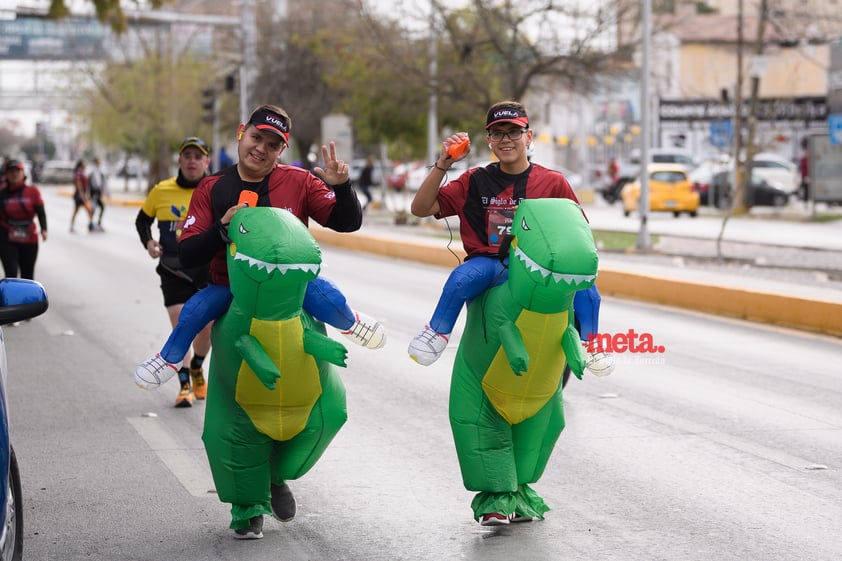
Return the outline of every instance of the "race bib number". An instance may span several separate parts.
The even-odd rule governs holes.
[[[31,221],[9,220],[9,224],[10,228],[9,233],[9,239],[15,241],[22,241],[28,239],[30,235],[30,227],[33,223]]]
[[[515,209],[490,209],[487,215],[487,231],[488,245],[492,247],[499,247],[505,237],[511,233],[511,227],[513,220]]]

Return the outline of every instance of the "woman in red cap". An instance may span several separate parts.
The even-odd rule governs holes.
[[[33,279],[39,244],[39,232],[34,220],[37,216],[40,228],[40,236],[42,240],[47,241],[47,224],[44,204],[39,189],[33,185],[27,185],[24,166],[19,160],[9,160],[3,168],[7,187],[0,192],[0,258],[7,278],[16,278]]]

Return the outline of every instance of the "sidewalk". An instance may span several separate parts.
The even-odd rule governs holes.
[[[658,234],[660,239],[650,253],[602,252],[598,285],[602,295],[635,299],[671,306],[838,336],[842,335],[842,252],[834,248],[842,239],[842,221],[823,223],[786,223],[776,219],[749,217],[729,220],[722,248],[726,260],[717,259],[715,238],[719,233],[722,219],[701,217],[691,226],[670,216],[670,220],[652,219],[652,232],[678,231],[683,236]],[[444,222],[428,219],[397,226],[393,213],[375,210],[368,213],[360,232],[341,234],[311,224],[311,230],[319,243],[453,268],[457,262],[448,245],[460,258],[464,256],[458,236],[458,222],[450,218],[453,242]],[[595,210],[585,207],[595,229],[630,231],[639,225],[624,221],[620,209]],[[740,241],[770,239],[784,245]]]

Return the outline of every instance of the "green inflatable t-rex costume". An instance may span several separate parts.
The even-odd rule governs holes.
[[[520,203],[513,219],[508,281],[487,291],[469,304],[466,323],[453,368],[449,406],[451,425],[465,489],[478,492],[472,503],[475,519],[491,513],[541,519],[549,507],[529,485],[541,477],[556,441],[564,427],[561,380],[566,361],[580,380],[585,366],[585,357],[580,338],[574,326],[573,299],[576,291],[588,288],[596,281],[598,257],[592,233],[578,205],[569,199],[531,199]]]
[[[239,209],[229,226],[230,243],[227,262],[233,301],[227,313],[215,323],[212,333],[213,348],[203,438],[218,496],[224,502],[231,503],[232,529],[246,528],[251,517],[270,513],[270,484],[279,485],[302,476],[315,464],[346,420],[345,389],[333,365],[346,366],[347,348],[326,336],[324,326],[301,309],[307,283],[318,275],[321,262],[321,250],[305,225],[288,211],[267,207]]]

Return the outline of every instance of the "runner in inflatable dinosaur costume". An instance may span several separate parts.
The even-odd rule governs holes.
[[[580,380],[586,363],[580,337],[574,326],[573,303],[575,292],[590,287],[597,277],[598,257],[591,230],[578,205],[569,199],[534,199],[521,201],[513,218],[507,280],[469,303],[466,324],[454,363],[449,404],[451,426],[465,488],[478,492],[471,503],[475,518],[484,525],[541,519],[549,507],[529,485],[539,480],[564,425],[561,378],[566,361]]]
[[[233,301],[227,313],[215,323],[212,333],[213,349],[210,374],[215,383],[209,384],[203,438],[218,496],[222,502],[231,503],[232,525],[239,539],[261,538],[263,514],[271,514],[282,521],[294,517],[295,503],[285,481],[300,478],[315,464],[346,420],[345,390],[334,366],[346,366],[347,348],[327,336],[323,325],[301,309],[307,283],[318,275],[322,258],[319,246],[303,223],[288,211],[269,207],[239,209],[230,223],[227,262]],[[278,512],[277,502],[286,496],[285,513]]]

